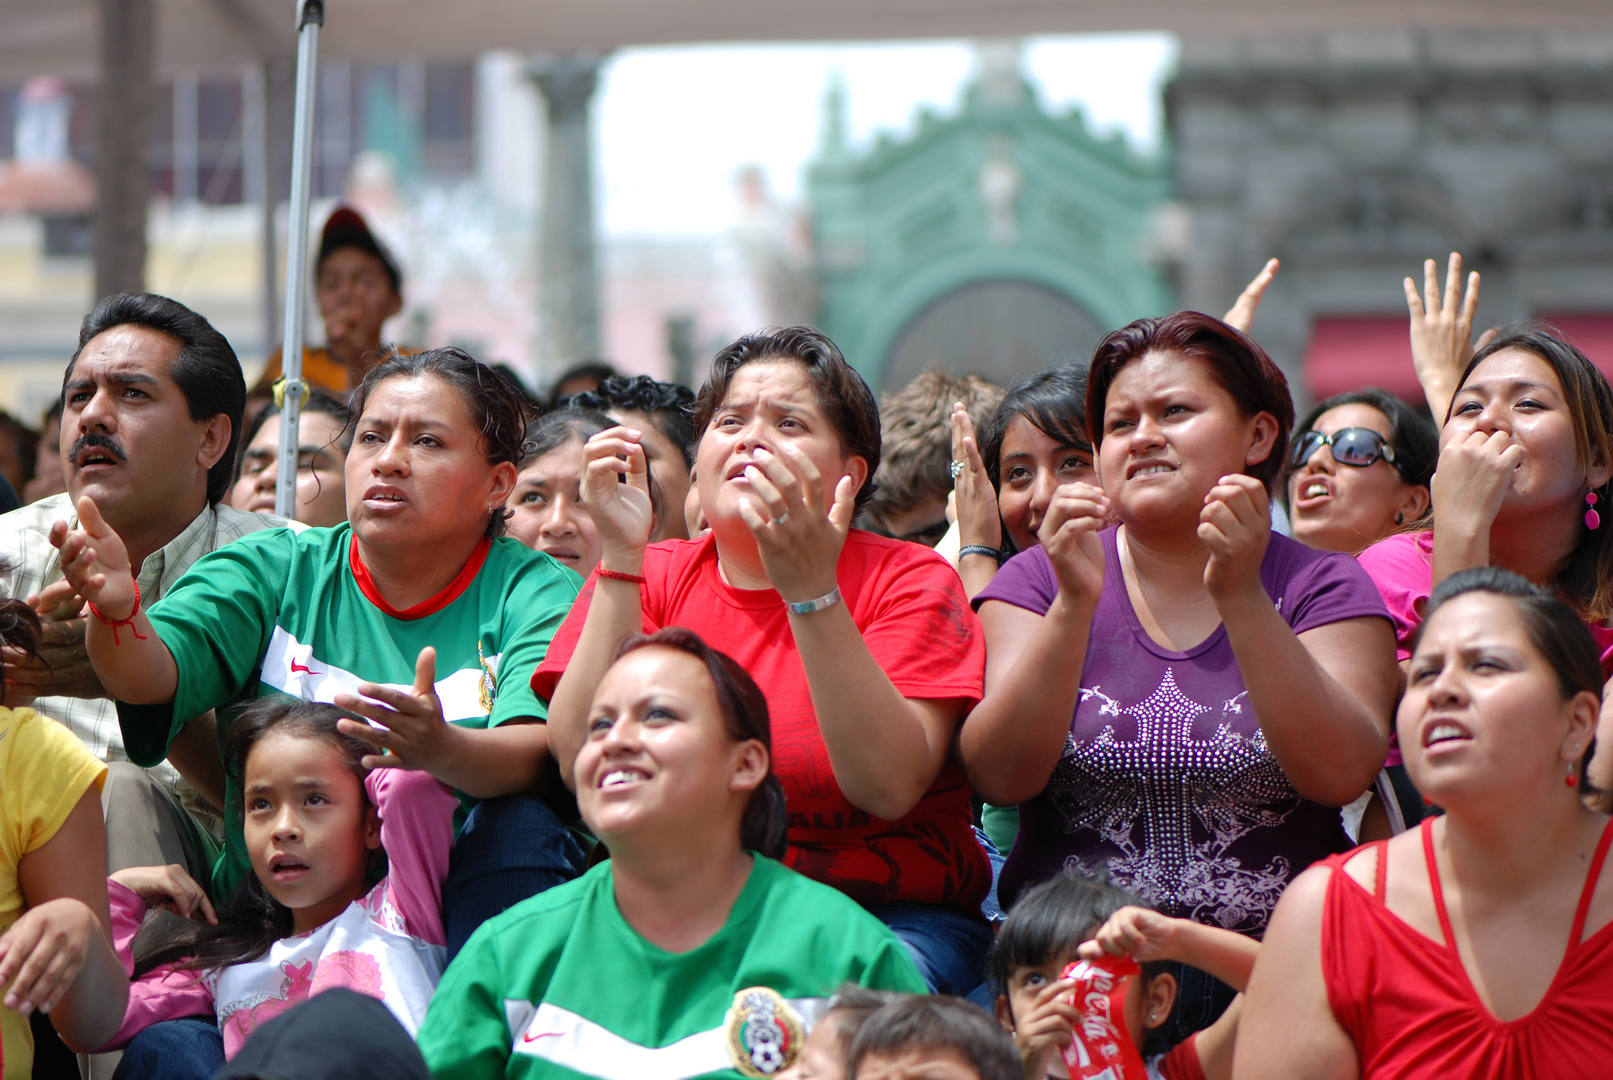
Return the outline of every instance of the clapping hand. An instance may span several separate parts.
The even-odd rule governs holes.
[[[1002,549],[1002,525],[995,491],[979,452],[977,439],[969,414],[961,402],[954,404],[951,419],[952,456],[954,473],[954,504],[961,546],[979,545],[996,550]]]
[[[1269,497],[1263,482],[1244,473],[1222,476],[1206,497],[1197,532],[1199,537],[1211,551],[1204,575],[1205,587],[1217,602],[1240,594],[1265,596],[1260,570],[1271,534]]]
[[[826,511],[823,505],[823,477],[814,463],[798,447],[784,441],[775,453],[758,444],[752,454],[754,463],[743,470],[752,493],[738,502],[740,515],[755,537],[764,569],[770,582],[787,602],[802,602],[826,595],[836,587],[838,560],[854,516],[856,491],[851,475],[842,476],[835,485],[833,503]]]
[[[1060,485],[1055,491],[1038,530],[1038,537],[1059,579],[1060,592],[1074,600],[1094,605],[1103,589],[1106,561],[1100,533],[1109,523],[1110,503],[1102,488],[1094,484],[1079,481]]]

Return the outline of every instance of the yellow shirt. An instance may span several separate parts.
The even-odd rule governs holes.
[[[336,359],[326,348],[305,348],[303,356],[302,379],[312,387],[324,389],[344,398],[354,387],[349,385],[349,366]],[[252,389],[252,395],[268,394],[272,389],[273,385],[283,374],[282,361],[282,351],[277,349],[269,358],[265,371]]]
[[[0,707],[0,933],[21,917],[26,907],[18,876],[20,858],[41,848],[54,837],[85,792],[93,786],[98,793],[104,781],[107,766],[86,751],[75,735],[60,724],[28,708],[10,709]],[[12,1010],[0,1007],[0,1076],[7,1080],[27,1080],[31,1075],[33,1044],[28,1020]]]
[[[358,381],[349,381],[354,371],[350,366],[336,358],[327,348],[305,348],[303,355],[302,378],[310,387],[324,389],[343,399],[352,391],[357,389]],[[277,349],[270,356],[264,372],[250,391],[249,396],[263,396],[272,392],[273,385],[283,374],[281,350]],[[410,355],[419,350],[402,346],[395,346],[402,355]]]

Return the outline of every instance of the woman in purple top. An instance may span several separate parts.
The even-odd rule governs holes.
[[[1281,472],[1293,411],[1285,378],[1256,343],[1213,317],[1184,311],[1163,319],[1143,319],[1107,336],[1093,358],[1086,407],[1103,487],[1074,482],[1060,488],[1039,529],[1041,544],[1013,558],[975,600],[989,642],[986,695],[959,735],[961,757],[978,794],[994,805],[1021,805],[1021,830],[1000,879],[1005,909],[1023,887],[1069,866],[1104,872],[1169,914],[1259,935],[1286,884],[1313,861],[1349,846],[1336,809],[1365,792],[1384,761],[1397,682],[1392,631],[1379,592],[1349,555],[1317,551],[1270,532],[1269,491]],[[1103,527],[1112,508],[1122,524]]]

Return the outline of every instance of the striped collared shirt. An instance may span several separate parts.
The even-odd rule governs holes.
[[[63,578],[59,555],[48,539],[52,523],[65,520],[71,529],[78,527],[78,515],[68,493],[53,495],[0,516],[0,556],[10,564],[9,572],[0,575],[0,595],[22,599]],[[136,576],[143,606],[158,600],[197,560],[221,546],[257,530],[288,525],[286,520],[275,516],[241,511],[222,504],[204,508],[173,540],[146,558]],[[106,762],[127,760],[115,705],[110,698],[54,697],[40,697],[30,704],[39,712],[63,723],[78,736],[90,752]],[[175,791],[190,808],[201,805],[191,788],[166,761],[148,771]]]

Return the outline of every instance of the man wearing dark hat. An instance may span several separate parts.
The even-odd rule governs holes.
[[[382,358],[381,332],[385,322],[402,310],[401,277],[397,264],[354,209],[338,206],[325,225],[315,267],[316,294],[326,333],[326,347],[304,349],[302,378],[313,387],[324,388],[344,398]],[[258,399],[267,398],[283,372],[280,350],[271,356],[266,369],[249,396]]]

